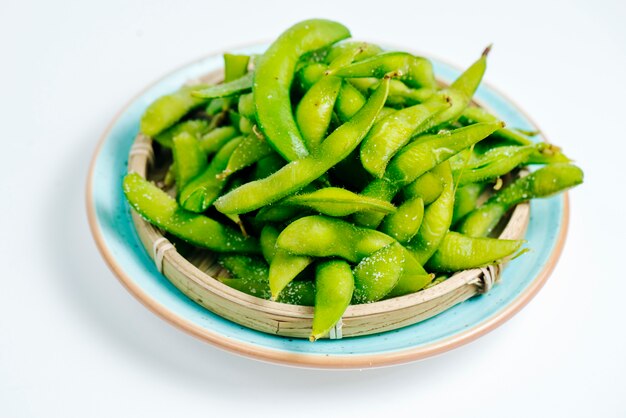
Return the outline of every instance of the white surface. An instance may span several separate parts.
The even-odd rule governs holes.
[[[3,269],[0,296],[0,417],[243,416],[254,413],[260,416],[461,416],[499,417],[558,416],[625,416],[626,338],[624,334],[624,219],[624,103],[626,64],[625,3],[620,1],[566,2],[441,2],[364,2],[312,1],[299,4],[223,1],[216,7],[208,1],[150,2],[111,0],[97,4],[70,0],[61,2],[0,2],[0,105],[3,165],[0,188],[3,199],[0,250]],[[127,293],[105,266],[87,230],[83,192],[88,163],[99,136],[122,105],[142,87],[169,71],[207,53],[261,39],[271,39],[291,23],[317,15],[347,23],[355,36],[419,49],[463,66],[469,64],[488,42],[495,43],[486,80],[516,100],[567,153],[577,159],[586,172],[586,184],[571,193],[572,212],[569,237],[559,265],[543,290],[521,313],[500,328],[470,345],[422,362],[378,370],[339,372],[303,370],[265,364],[228,354],[184,334],[153,315]]]

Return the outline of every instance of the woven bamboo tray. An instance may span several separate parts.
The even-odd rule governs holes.
[[[314,308],[280,303],[251,296],[223,284],[215,278],[221,273],[221,267],[217,264],[215,255],[208,251],[198,251],[187,258],[179,254],[171,243],[164,237],[163,233],[132,211],[132,218],[141,242],[165,277],[189,298],[209,310],[227,319],[247,327],[264,332],[288,337],[309,338]],[[445,281],[416,293],[368,304],[349,306],[340,322],[330,333],[331,338],[359,336],[393,330],[428,319],[476,295],[488,292],[499,279],[503,264],[458,272]],[[154,166],[154,155],[151,139],[139,133],[129,153],[128,171],[137,173],[145,178],[152,179],[159,168]],[[530,205],[525,203],[514,208],[499,237],[506,239],[521,239],[525,234],[530,218]],[[213,72],[197,80],[191,80],[188,84],[218,82],[223,78],[221,72]]]

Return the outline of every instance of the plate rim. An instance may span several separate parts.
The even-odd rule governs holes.
[[[115,115],[101,135],[92,155],[86,180],[85,199],[88,223],[96,245],[107,266],[125,289],[147,308],[162,319],[190,335],[232,353],[267,362],[292,366],[327,369],[350,369],[389,366],[420,360],[447,352],[476,340],[506,322],[528,304],[542,288],[553,271],[562,253],[569,227],[569,193],[563,193],[563,204],[562,219],[555,245],[546,263],[527,288],[496,314],[491,317],[449,337],[420,346],[391,352],[342,356],[322,354],[299,353],[263,347],[237,340],[197,325],[184,317],[176,314],[142,290],[117,262],[105,242],[95,209],[93,186],[96,162],[107,139],[114,126],[128,109],[140,96],[171,75],[187,67],[222,52],[212,52],[175,68],[149,84],[129,99]],[[534,120],[516,103],[498,89],[486,82],[482,84],[495,92],[514,106],[525,118],[538,127]],[[429,56],[457,70],[459,68],[433,55]],[[248,44],[230,49],[235,49],[253,45]]]

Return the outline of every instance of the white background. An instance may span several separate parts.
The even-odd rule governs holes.
[[[626,62],[626,10],[624,1],[551,2],[547,1],[403,1],[349,2],[312,0],[307,2],[247,1],[102,1],[14,2],[0,0],[0,133],[1,149],[0,194],[2,198],[0,254],[2,269],[0,295],[0,417],[246,416],[462,416],[498,417],[559,416],[626,416],[625,304],[624,185]],[[571,228],[560,264],[538,296],[511,321],[477,341],[431,360],[389,368],[343,372],[304,370],[266,364],[229,354],[188,336],[159,319],[129,295],[104,265],[88,230],[84,205],[84,185],[89,161],[99,136],[119,109],[144,86],[169,71],[206,54],[255,41],[272,39],[295,21],[315,16],[337,19],[351,28],[354,37],[414,48],[462,66],[469,65],[486,44],[494,42],[486,80],[516,100],[586,172],[586,183],[571,193]]]

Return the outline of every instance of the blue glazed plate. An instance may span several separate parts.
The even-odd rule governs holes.
[[[142,92],[117,116],[103,136],[93,158],[87,184],[87,210],[92,233],[106,262],[127,289],[148,307],[163,318],[193,335],[230,351],[263,360],[292,365],[328,368],[360,368],[402,363],[423,358],[449,350],[473,340],[501,324],[525,306],[540,289],[556,264],[564,242],[568,223],[568,202],[566,194],[547,199],[532,201],[530,223],[526,234],[527,246],[533,250],[508,264],[498,284],[487,295],[477,296],[423,322],[397,330],[374,335],[336,340],[321,340],[316,343],[266,334],[243,327],[208,311],[185,296],[157,271],[152,260],[139,241],[121,187],[122,178],[126,173],[129,150],[138,131],[140,117],[147,106],[158,97],[176,89],[186,81],[220,68],[222,64],[221,55],[213,55],[195,62],[171,73]],[[475,95],[476,101],[499,116],[510,126],[531,130],[539,130],[521,110],[499,92],[483,83]],[[443,82],[451,82],[460,72],[457,68],[433,59],[436,74]],[[241,54],[261,53],[266,46],[261,45],[232,51]]]

